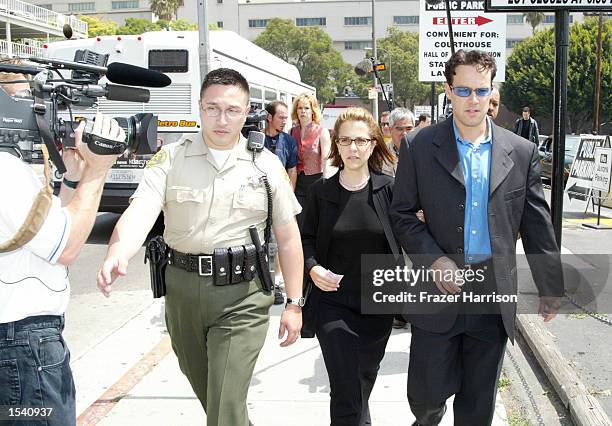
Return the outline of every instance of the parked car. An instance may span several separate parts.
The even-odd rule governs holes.
[[[541,178],[545,181],[551,182],[552,174],[552,154],[554,145],[552,136],[548,136],[542,143],[539,148],[541,171]],[[565,142],[564,176],[564,186],[567,181],[578,146],[580,142],[580,135],[566,135]]]

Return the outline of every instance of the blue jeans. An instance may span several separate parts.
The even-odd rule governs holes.
[[[0,424],[13,424],[17,426],[69,426],[76,425],[75,388],[70,366],[70,354],[61,334],[64,327],[64,316],[33,316],[14,322],[0,324],[0,404],[2,408]],[[6,417],[8,407],[36,407],[53,408],[49,416],[26,420],[18,418],[13,422]]]

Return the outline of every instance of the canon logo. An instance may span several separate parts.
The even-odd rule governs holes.
[[[94,143],[95,145],[108,149],[114,149],[115,147],[116,146],[108,144],[98,141],[100,140],[95,140]]]

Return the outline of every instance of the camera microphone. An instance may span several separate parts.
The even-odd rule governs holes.
[[[106,73],[107,79],[113,83],[134,86],[156,87],[160,88],[165,87],[171,84],[171,79],[166,75],[162,73],[145,68],[118,62],[115,62],[108,65]]]

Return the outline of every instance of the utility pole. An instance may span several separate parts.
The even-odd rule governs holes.
[[[372,42],[373,48],[372,46],[373,57],[377,60],[377,46],[376,42],[375,21],[375,0],[372,0],[372,21],[371,25],[372,29]],[[377,123],[379,119],[378,110],[378,93],[375,100],[373,98],[372,114]],[[373,76],[373,82],[375,88],[377,84],[376,72]]]
[[[199,52],[200,74],[200,83],[210,70],[209,59],[210,44],[209,35],[207,4],[207,0],[198,0],[198,19],[199,41]]]

